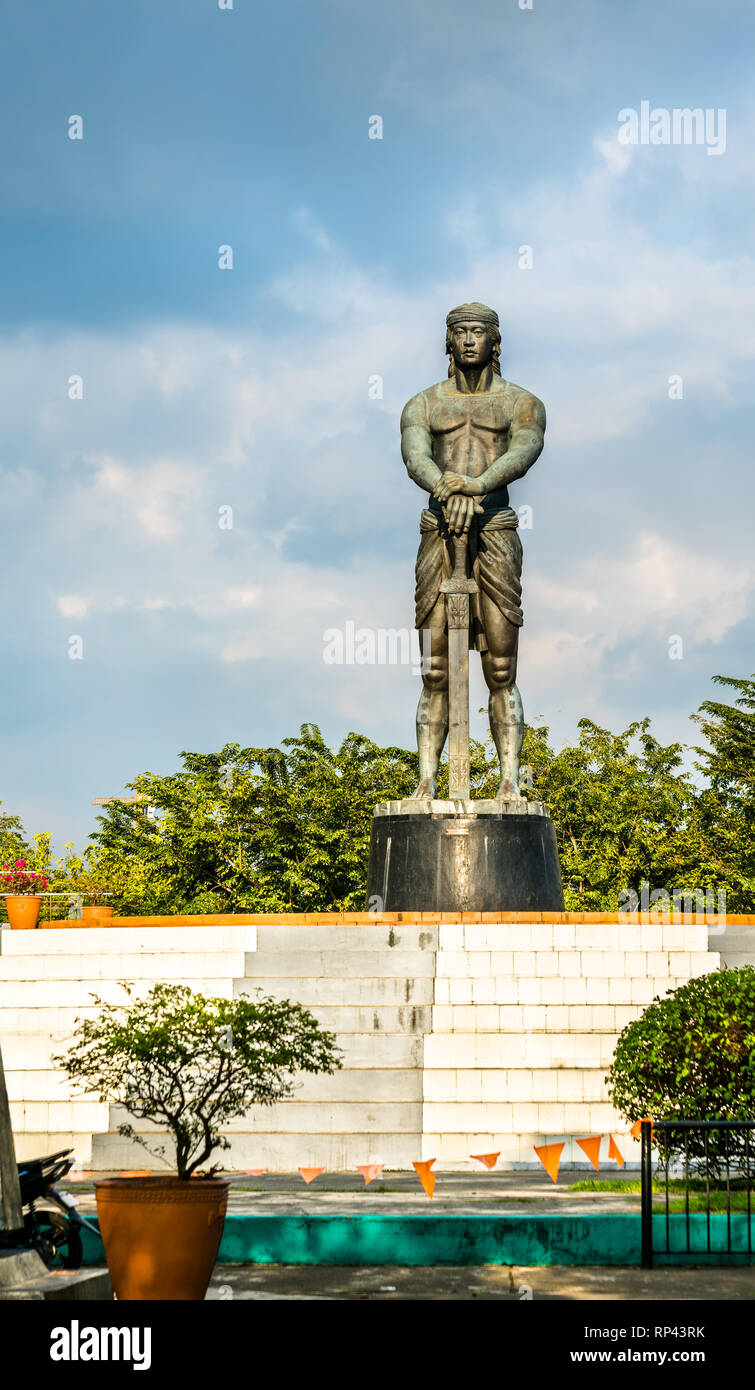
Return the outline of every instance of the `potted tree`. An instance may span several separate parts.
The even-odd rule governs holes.
[[[85,889],[83,895],[90,898],[90,903],[82,905],[81,916],[84,924],[97,925],[101,920],[114,916],[114,906],[108,906],[104,899],[110,895],[110,891],[99,888]]]
[[[46,878],[35,870],[28,867],[26,860],[18,859],[12,866],[4,864],[0,876],[0,891],[5,897],[8,918],[11,928],[36,928],[42,900],[41,894],[47,890],[48,886]]]
[[[69,903],[68,916],[72,920],[79,919],[85,927],[98,925],[101,920],[113,916],[115,908],[107,905],[107,899],[117,894],[119,876],[111,865],[105,866],[96,856],[90,845],[81,855],[74,850],[73,841],[64,846],[64,855],[58,859],[56,867],[56,882],[62,891],[67,891]]]
[[[154,1136],[137,1133],[129,1121],[118,1129],[164,1161],[167,1153],[158,1128],[167,1129],[172,1144],[174,1169],[148,1176],[104,1179],[95,1183],[98,1217],[113,1286],[118,1299],[204,1299],[216,1258],[225,1219],[228,1179],[217,1176],[219,1165],[207,1166],[214,1152],[230,1147],[222,1128],[256,1104],[270,1105],[292,1094],[295,1072],[331,1073],[342,1065],[334,1035],[321,1029],[312,1014],[294,1002],[264,997],[227,1000],[195,994],[188,986],[160,983],[139,999],[127,984],[125,1004],[105,1003],[93,996],[101,1011],[95,1019],[77,1020],[69,1052],[52,1059],[62,1067],[77,1090],[98,1093],[100,1100],[121,1105],[134,1118],[156,1125]]]

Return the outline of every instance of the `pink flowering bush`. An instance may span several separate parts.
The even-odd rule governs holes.
[[[0,893],[14,895],[37,895],[46,891],[48,886],[47,879],[35,870],[27,867],[26,861],[18,859],[14,862],[13,866],[3,865],[0,875]]]

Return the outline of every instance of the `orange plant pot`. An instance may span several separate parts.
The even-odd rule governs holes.
[[[98,1219],[111,1279],[117,1300],[204,1300],[216,1259],[226,1216],[228,1179],[211,1178],[181,1180],[176,1177],[105,1178],[95,1183]]]
[[[95,921],[101,918],[105,918],[113,916],[115,908],[111,907],[89,906],[84,906],[82,909],[82,921],[87,922]]]
[[[41,896],[25,895],[4,895],[7,909],[10,926],[15,929],[31,929],[36,928],[42,901]]]

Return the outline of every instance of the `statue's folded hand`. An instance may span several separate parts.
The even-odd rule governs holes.
[[[441,502],[445,502],[452,494],[460,494],[471,497],[480,495],[481,491],[479,480],[460,475],[454,472],[445,472],[435,487],[433,495]]]
[[[475,514],[483,510],[480,504],[473,498],[454,492],[447,504],[444,504],[444,513],[448,527],[452,535],[459,535],[468,530]]]

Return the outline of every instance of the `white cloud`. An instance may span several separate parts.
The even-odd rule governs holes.
[[[67,617],[85,617],[91,605],[91,599],[78,595],[60,595],[56,602],[57,607],[62,616]]]
[[[513,500],[536,502],[538,561],[526,558],[520,682],[532,714],[556,703],[566,718],[609,710],[619,697],[637,713],[631,686],[664,663],[666,637],[680,631],[692,646],[725,641],[748,613],[753,574],[734,538],[749,520],[742,494],[750,477],[730,468],[718,513],[689,498],[689,483],[724,467],[727,447],[749,448],[749,434],[736,433],[719,450],[713,441],[736,382],[755,354],[755,297],[750,259],[714,259],[693,246],[665,247],[624,211],[635,174],[599,145],[582,177],[537,185],[502,209],[486,208],[488,251],[474,254],[480,208],[455,218],[457,261],[446,281],[407,290],[350,262],[335,247],[293,267],[269,287],[268,302],[291,312],[275,315],[276,334],[177,323],[145,327],[139,335],[26,333],[0,340],[0,371],[7,386],[9,424],[23,442],[23,466],[2,473],[7,562],[32,513],[42,544],[33,579],[56,599],[62,618],[111,616],[106,633],[142,683],[189,659],[210,705],[225,706],[238,681],[275,710],[289,707],[410,741],[417,680],[396,668],[328,668],[322,660],[322,633],[345,622],[395,629],[412,623],[413,554],[422,495],[406,478],[398,448],[398,413],[410,394],[445,375],[442,320],[449,305],[478,294],[500,308],[504,335],[504,371],[530,352],[523,382],[544,396],[550,418],[544,458]],[[656,417],[666,431],[657,467],[678,501],[665,522],[653,493],[634,485],[637,428]],[[685,376],[685,399],[697,402],[699,437],[672,436],[666,380],[673,370]],[[59,394],[74,361],[86,377],[86,416]],[[515,250],[524,241],[534,246],[535,269],[518,271]],[[384,400],[368,401],[367,378],[377,371],[385,380]],[[218,527],[220,506],[233,507],[233,529]],[[88,651],[105,665],[108,652],[89,641]],[[177,692],[161,685],[159,698],[170,704]]]
[[[230,589],[225,592],[223,596],[230,607],[236,609],[243,609],[251,607],[257,602],[259,595],[258,591],[254,589]]]
[[[201,483],[201,472],[197,466],[189,466],[176,460],[160,458],[145,467],[129,467],[111,457],[100,458],[89,457],[87,461],[95,466],[96,474],[96,486],[104,496],[116,498],[122,518],[124,509],[149,537],[155,540],[168,540],[178,535],[183,528],[181,516],[192,493]]]

